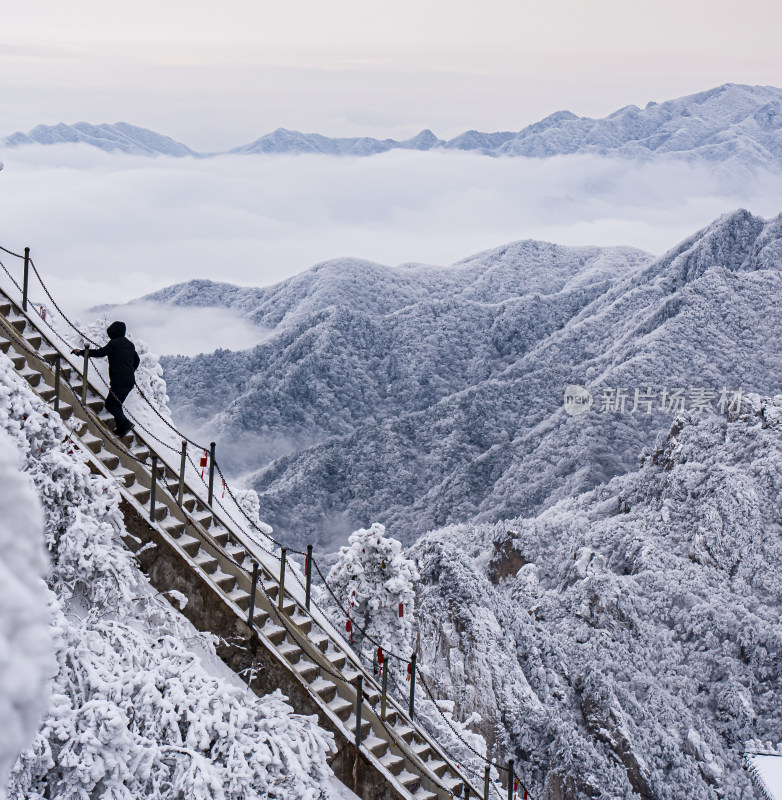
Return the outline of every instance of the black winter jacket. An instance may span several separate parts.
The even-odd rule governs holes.
[[[112,388],[129,390],[135,383],[134,374],[140,363],[139,357],[132,342],[125,337],[126,327],[124,323],[118,321],[112,323],[107,330],[110,340],[104,347],[89,350],[89,357],[108,357],[110,383]]]

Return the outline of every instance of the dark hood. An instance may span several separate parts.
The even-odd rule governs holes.
[[[125,336],[126,330],[126,326],[124,322],[118,321],[114,321],[107,329],[107,333],[110,339],[114,339],[119,338]]]

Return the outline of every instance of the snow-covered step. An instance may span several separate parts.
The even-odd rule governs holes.
[[[318,649],[325,653],[327,651],[330,641],[329,637],[319,629],[317,632],[310,632],[309,639]]]
[[[224,572],[219,567],[212,575],[212,580],[219,586],[221,590],[227,594],[233,589],[236,583],[236,580],[234,576]]]
[[[22,333],[26,327],[27,323],[25,319],[12,314],[11,316],[7,317],[8,322],[20,333]]]
[[[452,772],[449,771],[449,773],[441,778],[441,782],[454,796],[458,796],[461,792],[463,790],[464,782],[460,777],[454,776]]]
[[[337,695],[332,701],[328,703],[328,706],[336,716],[344,722],[350,717],[354,704],[343,698]],[[355,721],[354,726],[353,730],[355,730]]]
[[[39,372],[28,367],[19,370],[19,375],[27,381],[31,386],[36,387],[40,384],[42,376]]]
[[[389,749],[389,742],[376,736],[370,732],[362,742],[362,746],[374,754],[374,756],[379,759],[386,754]]]
[[[218,566],[218,561],[207,553],[200,549],[199,552],[194,558],[195,563],[204,571],[208,574],[214,573]]]
[[[297,614],[295,608],[295,604],[292,600],[294,610],[291,615],[291,621],[304,633],[308,633],[312,625],[312,621],[310,617],[301,614]]]
[[[173,517],[170,517],[162,526],[166,533],[173,538],[177,539],[181,538],[186,526],[185,523]]]
[[[40,334],[31,332],[29,335],[25,334],[25,339],[33,349],[37,351],[40,347],[42,343],[42,338]]]
[[[287,640],[277,647],[278,652],[286,658],[290,663],[295,664],[300,658],[302,654],[302,649],[297,645]]]
[[[392,748],[389,749],[380,759],[381,764],[393,775],[399,775],[404,766],[404,758],[399,753],[399,751]]]
[[[10,347],[11,343],[8,339],[0,338],[0,351],[4,353],[4,354],[8,354]]]
[[[278,645],[284,640],[287,634],[286,630],[270,621],[268,621],[262,628],[263,633],[273,644]]]
[[[417,741],[409,745],[412,752],[414,752],[422,761],[426,761],[431,756],[431,749],[428,743],[421,741]]]
[[[413,793],[413,797],[417,800],[436,800],[437,794],[431,792],[419,786],[418,790]]]
[[[137,501],[141,505],[147,505],[150,499],[151,492],[149,488],[137,483],[130,487],[129,491],[131,494]]]
[[[103,449],[98,455],[101,462],[111,471],[115,470],[119,467],[120,461],[119,456]]]
[[[136,474],[132,471],[120,465],[111,470],[112,475],[119,481],[123,483],[127,487],[132,486],[136,481]]]
[[[397,776],[397,780],[412,794],[415,795],[416,791],[420,788],[420,776],[411,772],[404,768]]]
[[[446,762],[433,757],[426,761],[426,768],[441,778],[448,772],[449,768]]]
[[[130,447],[130,451],[135,459],[145,463],[150,456],[150,452],[148,448],[138,445]]]
[[[293,666],[296,671],[307,683],[311,683],[318,676],[320,669],[317,665],[307,660],[302,658]]]
[[[371,722],[362,715],[361,726],[361,735],[362,741],[368,737],[371,731]],[[345,723],[345,727],[354,734],[356,729],[356,718],[355,714],[351,712]],[[352,710],[352,703],[351,708]]]
[[[401,725],[395,726],[394,730],[397,735],[404,740],[408,744],[412,741],[415,734],[415,729],[403,722]]]
[[[103,440],[89,432],[87,432],[80,436],[81,442],[94,453],[97,454],[103,449]]]
[[[197,538],[185,533],[179,536],[177,542],[179,545],[189,556],[193,557],[197,556],[201,548],[201,543]]]
[[[236,564],[241,565],[247,556],[247,552],[243,547],[233,544],[229,544],[223,549]]]
[[[310,684],[310,689],[318,695],[322,700],[328,704],[336,697],[337,687],[332,681],[325,678],[322,675],[315,678]]]
[[[202,528],[207,529],[211,526],[213,518],[211,512],[207,511],[201,510],[192,515],[194,519]]]

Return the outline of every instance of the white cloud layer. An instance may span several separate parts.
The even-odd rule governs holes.
[[[29,244],[38,265],[69,312],[83,314],[86,308],[109,303],[122,303],[172,283],[198,277],[250,285],[268,285],[331,257],[354,256],[392,265],[407,261],[447,264],[480,250],[521,238],[538,238],[565,244],[630,244],[659,254],[723,212],[742,206],[768,217],[782,211],[782,183],[773,175],[740,176],[732,185],[710,167],[658,162],[639,164],[589,157],[560,157],[548,160],[494,159],[473,154],[397,152],[361,159],[310,156],[222,157],[206,160],[111,156],[82,145],[12,149],[2,154],[6,167],[0,174],[0,244],[18,250]],[[224,319],[206,322],[193,323],[213,335],[217,346],[249,346],[252,335]],[[144,326],[159,330],[150,343],[161,352],[171,352],[154,341],[168,341],[173,329],[152,324],[147,314]],[[208,343],[200,338],[186,350]]]

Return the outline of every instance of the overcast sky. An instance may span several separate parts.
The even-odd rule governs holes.
[[[603,116],[629,103],[641,106],[731,82],[782,86],[782,4],[764,0],[552,0],[527,4],[513,0],[395,0],[394,4],[354,0],[136,0],[124,4],[96,0],[27,0],[4,6],[0,26],[0,136],[41,123],[126,121],[168,134],[199,150],[224,149],[245,143],[279,126],[334,135],[409,136],[426,127],[447,138],[468,129],[515,130],[563,107],[582,115]],[[265,286],[332,257],[353,256],[391,264],[410,261],[444,264],[514,239],[539,238],[566,244],[630,244],[660,253],[717,216],[741,205],[768,217],[782,209],[782,190],[775,176],[725,188],[706,167],[637,165],[597,159],[493,159],[467,154],[390,153],[368,159],[294,158],[149,159],[107,155],[84,146],[26,147],[4,153],[6,168],[0,175],[0,243],[19,249],[29,243],[59,298],[71,310],[126,300],[193,276]],[[168,320],[188,336],[204,335],[192,347],[246,346],[260,333],[213,320],[190,326]],[[157,350],[178,347],[171,330],[159,331],[145,310],[136,320]]]
[[[0,31],[0,105],[4,134],[40,123],[128,121],[169,134],[197,148],[223,148],[243,143],[279,126],[331,134],[409,135],[427,126],[443,137],[471,128],[514,130],[560,108],[599,117],[627,104],[643,105],[730,82],[782,85],[782,61],[777,35],[782,26],[782,4],[765,0],[654,0],[552,0],[530,3],[507,0],[396,0],[393,4],[351,0],[225,0],[219,4],[200,0],[138,0],[123,4],[94,0],[30,0],[5,5]]]

